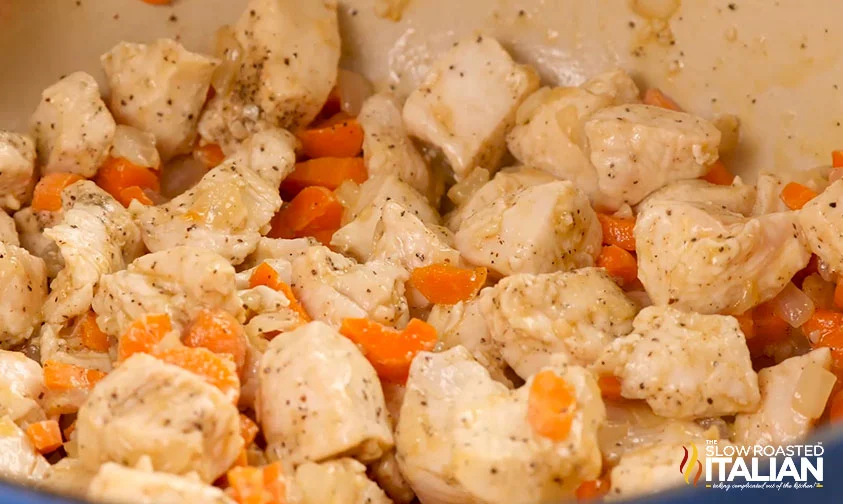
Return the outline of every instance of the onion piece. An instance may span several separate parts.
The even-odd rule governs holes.
[[[831,394],[834,385],[837,379],[835,375],[821,366],[814,364],[809,364],[804,368],[797,381],[792,398],[792,407],[798,413],[810,419],[818,418],[823,414],[828,399]]]
[[[227,94],[236,78],[243,53],[243,48],[235,37],[233,29],[229,26],[225,25],[218,29],[215,36],[215,54],[221,61],[220,65],[217,67],[212,75],[211,84],[215,91],[220,94]]]
[[[785,321],[793,328],[799,327],[809,320],[814,313],[815,309],[813,301],[803,292],[791,282],[773,299],[773,305],[775,314]]]
[[[358,116],[365,100],[373,94],[374,90],[373,85],[364,77],[356,72],[340,69],[338,75],[337,82],[337,86],[341,102],[341,107],[342,111],[349,115],[354,117]]]
[[[631,291],[627,293],[627,297],[629,298],[638,305],[639,309],[643,309],[653,305],[652,301],[646,291],[639,290],[637,291]]]
[[[154,135],[130,126],[122,125],[117,125],[110,153],[111,157],[117,157],[124,158],[134,165],[155,169],[159,169],[161,162],[160,156],[156,147],[156,140]]]
[[[166,198],[171,199],[181,194],[192,187],[209,171],[208,167],[190,155],[177,157],[166,164],[161,171],[161,194]]]
[[[481,168],[476,168],[470,172],[466,178],[452,186],[447,193],[448,198],[456,205],[460,206],[466,202],[480,187],[490,180],[490,174],[488,170]]]
[[[834,283],[836,280],[836,274],[832,267],[826,262],[821,258],[818,257],[817,266],[817,271],[823,280]]]

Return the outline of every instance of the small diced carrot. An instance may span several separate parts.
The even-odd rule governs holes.
[[[52,360],[48,360],[44,362],[43,368],[45,385],[47,389],[55,391],[84,390],[92,388],[95,384],[106,376],[104,372],[58,361]]]
[[[608,245],[603,247],[596,261],[596,266],[606,269],[607,273],[616,279],[619,279],[622,286],[629,286],[637,282],[637,260],[631,253],[615,245]]]
[[[309,158],[324,158],[328,157],[341,158],[352,158],[359,155],[362,149],[363,137],[363,129],[357,120],[341,113],[329,119],[299,132],[296,135],[301,143],[303,154]]]
[[[733,182],[735,177],[726,167],[721,160],[719,160],[710,165],[709,170],[701,179],[713,184],[730,186]]]
[[[238,504],[286,504],[286,487],[283,477],[283,470],[280,462],[276,462],[262,467],[234,467],[227,472],[227,479],[230,486],[229,490],[232,497]]]
[[[397,383],[406,383],[412,361],[419,352],[432,350],[437,340],[436,330],[427,323],[417,319],[412,319],[403,331],[388,328],[376,322],[365,319],[344,319],[339,332],[359,346],[382,380]]]
[[[89,349],[100,352],[107,352],[110,347],[110,343],[108,337],[99,327],[96,322],[96,316],[92,311],[88,311],[85,315],[81,316],[74,327],[74,336],[78,336],[82,344]]]
[[[753,355],[757,354],[767,345],[782,341],[788,337],[790,333],[790,327],[788,323],[777,315],[774,305],[768,302],[757,306],[751,311],[752,323],[753,328],[751,337],[746,334],[748,347]]]
[[[296,297],[290,286],[279,278],[277,271],[265,262],[255,268],[249,280],[250,288],[253,288],[262,285],[283,293],[290,303],[290,308],[298,313],[303,322],[310,322],[312,319]]]
[[[35,186],[31,205],[33,210],[40,211],[58,211],[62,209],[61,195],[64,189],[76,182],[84,180],[80,175],[72,173],[51,173],[42,177]]]
[[[554,441],[561,441],[567,438],[571,429],[576,401],[573,388],[565,380],[549,370],[544,370],[535,375],[529,390],[527,410],[527,420],[533,430],[537,435],[548,438]]]
[[[310,236],[314,231],[337,230],[341,224],[344,207],[332,192],[326,188],[317,186],[312,186],[304,189],[288,204],[283,207],[273,218],[268,236],[274,238],[292,238]]]
[[[635,251],[635,240],[634,236],[635,218],[622,218],[600,213],[597,216],[602,228],[603,234],[603,243],[609,245],[615,245],[630,252]]]
[[[826,332],[819,337],[812,345],[813,348],[820,348],[825,347],[830,349],[835,368],[843,370],[843,328],[839,328]]]
[[[240,393],[240,382],[235,365],[232,359],[218,355],[205,348],[175,347],[154,352],[153,356],[167,363],[172,364],[192,372],[201,377],[208,383],[220,389],[226,397],[230,399],[232,403],[237,404]]]
[[[616,400],[622,400],[621,390],[622,386],[619,378],[613,375],[601,375],[598,379],[598,385],[601,391],[601,394],[604,399]]]
[[[247,446],[252,443],[255,439],[259,431],[259,428],[256,423],[247,416],[241,414],[239,415],[240,421],[240,433],[244,440],[244,445]]]
[[[284,179],[281,185],[282,192],[290,195],[295,194],[307,187],[314,186],[320,186],[333,190],[340,186],[344,181],[350,180],[359,184],[364,182],[369,177],[363,159],[358,157],[323,157],[297,163],[293,172]]]
[[[440,263],[416,268],[412,271],[409,281],[410,285],[415,288],[429,301],[435,304],[453,304],[470,299],[484,286],[487,276],[487,270],[484,266],[473,269],[460,268],[449,264]]]
[[[28,426],[26,430],[26,434],[38,452],[44,454],[52,452],[59,448],[63,443],[61,431],[57,420],[46,420],[33,423]]]
[[[132,322],[130,326],[119,340],[118,345],[118,360],[122,361],[136,353],[146,353],[151,354],[159,342],[172,330],[172,326],[169,315],[165,313],[160,313],[156,314],[147,314]]]
[[[610,489],[610,482],[606,479],[597,479],[585,481],[578,486],[575,492],[576,499],[582,502],[600,499],[608,493]]]
[[[204,165],[209,168],[213,168],[221,164],[225,160],[225,155],[219,144],[212,143],[201,145],[196,147],[193,152],[193,157]]]
[[[796,210],[800,209],[817,195],[817,193],[811,189],[801,184],[794,182],[789,182],[782,190],[780,196],[781,200],[792,210]]]
[[[97,185],[127,206],[130,201],[122,201],[121,194],[123,190],[135,186],[141,189],[150,189],[156,192],[160,191],[160,183],[158,175],[153,169],[136,165],[124,158],[109,157],[99,169],[94,179]]]
[[[843,168],[843,150],[836,150],[832,152],[832,168]]]
[[[834,423],[839,422],[843,422],[843,389],[834,394],[830,401],[829,406],[829,421]]]
[[[183,343],[189,347],[202,347],[219,354],[228,354],[233,358],[239,374],[242,374],[247,352],[245,330],[238,320],[225,310],[219,309],[212,310],[202,309],[187,329],[182,339]]]
[[[140,203],[146,206],[153,206],[155,203],[149,196],[141,186],[131,186],[120,190],[119,194],[116,198],[123,206],[128,207],[133,200],[136,200]]]
[[[665,94],[658,88],[648,88],[643,95],[643,103],[647,105],[655,106],[679,112],[682,111],[681,107],[672,99]]]
[[[322,229],[318,230],[307,230],[305,235],[313,238],[321,244],[330,247],[331,240],[337,229]]]

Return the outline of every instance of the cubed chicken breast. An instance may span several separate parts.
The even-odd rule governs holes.
[[[298,141],[293,134],[286,130],[277,128],[269,128],[252,135],[242,142],[229,158],[232,163],[241,166],[247,166],[269,185],[273,187],[278,187],[281,181],[289,175],[294,168],[296,157],[295,149]]]
[[[292,287],[296,296],[311,317],[338,329],[344,318],[367,318],[389,326],[402,327],[409,321],[408,304],[405,296],[404,282],[409,279],[409,274],[402,267],[382,261],[371,261],[362,265],[323,246],[310,247],[304,255],[293,261],[293,280]]]
[[[289,271],[285,266],[281,272],[277,270],[280,279],[286,283],[291,283],[291,273],[292,261],[299,256],[304,255],[310,247],[320,244],[311,237],[291,239],[276,239],[265,237],[261,237],[255,250],[239,267],[242,268],[253,268],[268,260],[274,260],[276,265],[280,262],[284,262],[289,263]]]
[[[396,434],[397,455],[401,469],[422,502],[453,503],[521,503],[552,502],[573,497],[574,490],[584,480],[595,478],[601,471],[601,457],[597,439],[597,429],[605,417],[605,410],[594,376],[584,368],[557,363],[544,371],[567,387],[574,404],[569,432],[562,438],[551,438],[539,433],[528,420],[528,408],[534,408],[537,398],[531,398],[533,377],[522,387],[512,391],[491,379],[487,371],[473,359],[467,350],[459,346],[440,353],[419,353],[412,365]]]
[[[148,313],[168,313],[176,327],[183,327],[203,308],[217,308],[225,310],[239,318],[242,316],[242,306],[236,292],[235,270],[222,256],[210,251],[186,247],[176,247],[162,252],[147,254],[130,264],[126,270],[102,276],[92,306],[97,315],[97,323],[106,333],[115,337],[122,336],[132,321]]]
[[[367,99],[364,103],[358,118],[364,133],[363,149],[365,162],[369,177],[393,174],[427,197],[431,204],[436,205],[444,190],[444,178],[429,168],[425,160],[408,135],[400,111],[393,98],[385,94],[377,94]]]
[[[217,487],[189,478],[163,472],[147,471],[126,467],[110,461],[102,465],[91,482],[87,497],[97,502],[116,504],[131,502],[139,504],[182,504],[186,503],[219,504],[234,504],[235,502]]]
[[[45,419],[44,412],[39,402],[45,391],[43,371],[38,363],[19,352],[0,350],[0,415],[22,425]]]
[[[6,131],[0,131],[0,210],[17,210],[30,201],[35,181],[34,173],[36,152],[34,140],[29,136]]]
[[[61,222],[63,216],[62,212],[36,211],[29,206],[16,212],[13,216],[21,246],[27,250],[33,255],[44,260],[49,278],[55,278],[60,270],[64,268],[64,262],[57,244],[51,239],[44,235],[44,230]]]
[[[672,181],[700,177],[708,171],[708,166],[718,159],[718,148],[721,134],[713,124],[693,115],[652,106],[636,104],[629,104],[599,110],[585,124],[585,133],[590,149],[590,159],[597,172],[599,189],[604,197],[601,203],[611,208],[619,208],[624,202],[631,205],[639,202],[650,193]]]
[[[0,243],[0,314],[0,348],[8,348],[19,344],[30,338],[43,320],[41,308],[47,298],[47,278],[46,267],[43,260],[32,255],[24,249],[10,244]]]
[[[506,149],[505,136],[514,123],[517,108],[525,98],[539,87],[539,77],[531,67],[517,64],[495,39],[489,36],[480,35],[459,42],[435,61],[419,88],[413,91],[404,103],[403,118],[408,130],[413,135],[441,149],[446,157],[458,181],[466,177],[474,168],[482,167],[495,172]]]
[[[284,293],[265,286],[257,286],[253,288],[239,290],[238,293],[245,312],[245,320],[244,327],[248,336],[253,337],[265,337],[269,339],[278,332],[290,331],[300,326],[305,322],[296,310],[292,308],[291,303]]]
[[[101,277],[124,269],[127,264],[143,253],[143,246],[140,240],[140,232],[126,209],[109,194],[90,181],[80,181],[66,188],[62,194],[63,219],[61,223],[45,231],[45,236],[55,241],[62,255],[65,266],[51,283],[51,293],[43,309],[45,321],[51,324],[62,325],[72,318],[87,312],[90,306]]]
[[[619,105],[631,103],[640,103],[640,91],[637,86],[628,73],[621,69],[615,69],[596,75],[580,86],[587,91],[596,95],[609,97],[612,101],[612,105]]]
[[[637,246],[638,275],[653,303],[701,313],[741,314],[778,294],[796,273],[807,265],[811,255],[804,237],[797,226],[797,217],[794,212],[778,213],[748,218],[709,204],[668,201],[654,201],[639,209],[634,234]]]
[[[806,237],[811,250],[816,255],[834,272],[843,273],[843,219],[843,180],[838,180],[832,184],[823,192],[805,205],[798,213],[798,222]],[[842,210],[837,210],[838,206]]]
[[[211,99],[200,120],[199,131],[203,139],[221,144],[227,152],[250,134],[268,127],[279,127],[293,130],[308,125],[317,115],[336,82],[340,52],[340,41],[337,17],[337,4],[335,0],[319,0],[303,2],[296,0],[249,0],[244,12],[227,35],[231,39],[224,57],[231,73],[230,82]],[[240,52],[239,57],[233,59],[232,51]]]
[[[14,219],[9,215],[0,209],[0,242],[9,245],[20,246],[20,242]]]
[[[358,461],[348,458],[341,459],[320,463],[306,463],[297,468],[295,474],[295,482],[302,494],[301,504],[393,504],[380,487],[369,479],[366,474],[366,467]]]
[[[736,319],[730,316],[700,314],[683,312],[670,307],[647,307],[635,317],[633,334],[613,340],[594,367],[620,378],[622,397],[645,400],[657,415],[668,418],[691,418],[714,417],[755,411],[760,401],[758,377],[753,369],[745,338]]]
[[[380,382],[372,366],[353,343],[325,324],[316,321],[290,332],[283,333],[274,338],[261,358],[259,370],[259,386],[256,408],[270,457],[295,465],[308,461],[319,462],[340,456],[350,456],[364,462],[375,461],[394,445]]]
[[[146,354],[139,353],[130,357],[95,386],[84,405],[79,410],[76,425],[79,458],[89,470],[96,470],[105,462],[116,461],[122,464],[134,465],[143,457],[148,456],[155,470],[175,474],[197,473],[202,481],[211,483],[231,466],[243,446],[237,409],[219,389],[207,383],[199,376],[179,367],[162,362]]]
[[[735,419],[733,440],[740,444],[773,445],[786,445],[795,443],[807,436],[817,419],[809,417],[801,413],[796,406],[796,394],[803,371],[811,367],[818,367],[828,371],[832,365],[832,356],[828,348],[819,348],[807,354],[789,358],[774,366],[762,369],[758,374],[761,397],[760,405],[757,411],[737,415]]]
[[[115,133],[116,123],[101,97],[99,88],[94,78],[85,72],[75,72],[65,77],[42,92],[41,101],[30,119],[33,135],[35,139],[38,158],[42,173],[71,172],[87,177],[93,176],[108,154]]]
[[[467,261],[478,266],[484,266],[502,276],[518,273],[544,273],[569,270],[593,265],[601,249],[602,234],[601,227],[587,197],[569,181],[555,181],[526,188],[514,194],[507,194],[464,218],[455,234],[456,247]]]
[[[756,200],[753,209],[752,215],[758,216],[770,213],[788,211],[789,209],[781,198],[781,192],[785,185],[784,181],[780,176],[769,173],[763,172],[758,175],[756,182]]]
[[[343,218],[344,226],[335,232],[331,240],[331,245],[335,250],[360,260],[366,260],[371,254],[377,225],[381,218],[383,209],[387,202],[397,203],[414,215],[424,224],[438,224],[440,219],[438,214],[425,197],[394,175],[386,175],[378,177],[371,178],[361,185],[357,197],[345,210]]]
[[[620,460],[619,464],[610,471],[611,489],[606,497],[607,501],[639,497],[686,484],[685,475],[688,475],[688,483],[693,484],[698,477],[704,481],[706,446],[704,440],[690,440],[644,447],[626,453]],[[687,464],[684,472],[680,469],[687,450],[691,462],[694,448],[696,446],[697,462],[693,465]]]
[[[218,62],[206,56],[188,51],[179,43],[171,39],[159,39],[149,44],[121,42],[100,58],[110,89],[110,109],[118,121],[155,135],[157,149],[165,161],[176,155],[190,152],[195,142],[197,125],[202,108],[205,103],[212,76]]]
[[[504,278],[479,300],[481,315],[486,322],[491,339],[497,344],[505,361],[522,378],[527,379],[549,363],[553,354],[562,353],[574,364],[586,366],[593,363],[613,340],[630,332],[637,308],[605,271],[598,268],[584,268],[574,271],[535,275],[519,274]]]
[[[38,482],[38,486],[52,492],[78,499],[85,499],[88,495],[88,489],[91,481],[97,473],[89,470],[78,459],[69,456],[62,459],[55,464],[51,465],[43,478]]]
[[[747,216],[752,215],[756,200],[756,191],[753,186],[738,182],[728,185],[721,185],[713,184],[703,180],[691,179],[673,182],[656,191],[647,197],[642,203],[643,206],[648,202],[658,200],[702,203],[714,206],[727,211]]]
[[[383,206],[380,219],[375,230],[372,254],[366,259],[379,260],[402,267],[410,273],[416,268],[437,263],[459,265],[461,261],[459,252],[453,248],[453,236],[448,229],[425,223],[410,211],[398,204],[390,201]]]
[[[25,432],[8,417],[3,416],[0,420],[0,478],[30,484],[40,480],[48,472],[50,465],[42,455],[38,453]]]

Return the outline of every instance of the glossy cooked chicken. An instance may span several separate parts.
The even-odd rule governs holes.
[[[335,1],[251,0],[239,20],[219,31],[214,55],[192,52],[173,39],[119,44],[101,57],[107,87],[83,72],[72,73],[45,89],[26,132],[0,132],[0,477],[97,502],[268,504],[534,504],[600,497],[624,499],[682,484],[682,447],[715,439],[722,445],[779,445],[803,441],[818,426],[843,419],[843,286],[843,156],[808,180],[793,181],[762,173],[754,184],[733,176],[719,159],[721,132],[711,121],[680,109],[655,88],[642,93],[627,72],[612,68],[572,88],[543,81],[486,33],[461,41],[438,56],[418,88],[404,97],[337,67],[342,48]]]

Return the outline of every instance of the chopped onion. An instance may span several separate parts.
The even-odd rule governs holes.
[[[818,257],[817,266],[817,271],[820,276],[824,280],[828,282],[835,282],[836,278],[836,274],[829,264],[822,259]]]
[[[630,425],[626,423],[615,424],[609,423],[604,423],[598,431],[598,443],[601,452],[606,458],[611,460],[620,458],[625,446],[625,442],[629,436]]]
[[[124,158],[133,164],[139,166],[157,169],[161,163],[160,156],[156,148],[156,141],[154,135],[140,130],[130,126],[118,125],[116,128],[111,150],[111,156]]]
[[[613,216],[618,217],[616,218],[630,219],[635,217],[633,210],[629,204],[623,203],[618,209],[618,210],[614,212]]]
[[[341,101],[341,107],[342,111],[353,117],[358,116],[365,100],[373,94],[374,90],[373,86],[368,80],[358,73],[346,70],[340,69],[338,74],[337,85],[338,90]]]
[[[488,170],[481,168],[476,168],[464,179],[451,187],[448,191],[447,196],[455,205],[460,206],[466,202],[476,191],[490,179],[490,174]]]
[[[797,381],[792,400],[792,407],[798,413],[810,419],[816,419],[822,415],[836,380],[836,376],[821,366],[814,364],[809,364],[804,368]]]
[[[815,308],[812,300],[803,292],[790,282],[773,301],[774,310],[777,316],[783,319],[792,327],[799,327],[809,320],[814,313]]]
[[[180,156],[167,163],[163,168],[161,174],[161,194],[166,198],[173,198],[184,192],[194,186],[208,171],[208,167],[191,156]]]
[[[833,303],[835,287],[833,283],[825,281],[818,273],[813,273],[804,279],[802,285],[802,290],[813,302],[816,309],[829,309],[833,307]]]
[[[221,63],[215,70],[212,76],[211,84],[215,91],[220,94],[226,94],[230,89],[237,76],[243,52],[243,48],[235,38],[234,31],[230,26],[225,25],[218,29],[216,33],[215,52],[216,56],[221,59]]]

